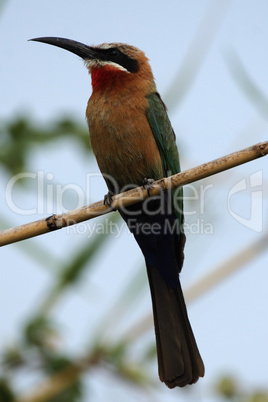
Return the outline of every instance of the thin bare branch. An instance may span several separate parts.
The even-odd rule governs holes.
[[[158,195],[163,189],[173,189],[216,174],[258,158],[267,155],[268,151],[268,141],[266,141],[222,157],[209,162],[187,170],[164,179],[159,180],[153,183],[153,187],[150,191],[150,196]],[[0,246],[2,246],[30,238],[85,221],[111,212],[111,208],[103,203],[103,201],[101,201],[58,215],[53,215],[47,218],[6,230],[0,232]],[[149,197],[147,190],[143,187],[138,187],[134,189],[117,195],[113,197],[112,208],[116,210],[134,204]]]

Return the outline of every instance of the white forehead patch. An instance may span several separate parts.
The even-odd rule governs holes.
[[[117,47],[123,44],[117,43],[103,43],[95,47],[102,49],[109,49],[115,47]]]
[[[129,73],[129,72],[127,69],[116,63],[111,61],[104,61],[98,60],[92,59],[94,60],[89,59],[84,61],[86,62],[85,63],[87,68],[98,67],[103,67],[107,65],[112,66],[117,69],[121,71],[123,71]]]

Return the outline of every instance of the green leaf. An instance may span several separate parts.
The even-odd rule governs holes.
[[[35,123],[25,116],[23,116],[5,123],[0,126],[0,162],[11,175],[14,175],[26,170],[28,164],[29,156],[33,149],[53,142],[57,139],[65,138],[69,138],[79,144],[84,152],[90,150],[90,143],[89,139],[88,128],[80,123],[73,119],[64,117],[55,122],[43,124]],[[19,183],[23,183],[22,179]]]
[[[89,241],[88,238],[70,259],[68,255],[68,261],[64,261],[58,269],[60,273],[53,288],[49,291],[45,299],[42,304],[42,314],[46,314],[48,311],[68,286],[74,286],[79,281],[86,269],[94,268],[91,262],[97,253],[102,249],[109,238],[109,235],[104,231],[101,233],[95,234]],[[119,214],[110,214],[110,217],[105,217],[100,221],[104,225],[109,225],[109,222],[116,222],[120,218]]]
[[[249,402],[268,402],[268,394],[266,393],[259,392],[255,393],[252,397],[253,398],[250,398]]]
[[[66,379],[66,388],[61,392],[57,395],[47,400],[47,402],[73,402],[80,401],[83,395],[83,385],[81,379],[75,380],[77,381],[72,382],[68,386],[68,379]],[[47,361],[45,369],[48,374],[51,375],[64,371],[64,369],[68,369],[68,367],[74,363],[71,360],[65,356],[55,356]]]
[[[225,376],[219,381],[216,387],[218,393],[228,399],[232,400],[237,394],[237,385],[235,381],[232,377],[228,376]]]
[[[4,368],[10,369],[22,367],[25,362],[24,359],[22,352],[19,348],[15,347],[11,347],[13,348],[8,348],[5,350],[4,351],[2,360],[2,364]]]
[[[7,379],[3,378],[0,378],[0,402],[11,402],[15,401],[15,397],[10,385]]]
[[[24,339],[26,343],[30,346],[35,346],[42,349],[49,350],[53,349],[53,342],[57,336],[57,333],[51,321],[47,318],[43,316],[38,316],[31,321],[27,324],[24,330]]]

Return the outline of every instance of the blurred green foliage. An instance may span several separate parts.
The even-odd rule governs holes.
[[[15,397],[11,387],[12,387],[10,383],[6,378],[2,377],[2,379],[0,376],[0,402],[11,402],[15,401]]]
[[[237,402],[268,402],[268,390],[260,391],[250,390],[246,391],[246,390],[242,388],[247,388],[241,386],[240,382],[236,379],[234,375],[226,375],[219,379],[215,387],[216,394],[222,396],[226,401]]]
[[[13,120],[0,124],[0,163],[7,171],[11,176],[26,170],[28,155],[37,147],[54,142],[55,140],[63,138],[70,139],[80,145],[82,150],[88,152],[90,148],[89,136],[87,127],[68,117],[62,118],[55,122],[50,122],[45,124],[35,123],[25,117],[17,117],[16,120]]]
[[[83,386],[82,381],[79,377],[78,379],[70,384],[61,392],[53,397],[48,399],[49,402],[62,402],[79,401],[83,395]],[[46,367],[44,368],[48,375],[52,375],[61,372],[67,368],[72,364],[72,360],[60,355],[52,356],[46,362]]]

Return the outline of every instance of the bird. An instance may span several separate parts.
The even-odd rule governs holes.
[[[91,76],[92,92],[86,108],[86,117],[89,129],[91,145],[99,167],[109,190],[105,200],[109,205],[112,196],[132,187],[145,186],[149,192],[153,181],[180,172],[180,161],[174,132],[165,106],[157,90],[150,63],[144,52],[136,47],[122,43],[104,43],[97,46],[90,46],[70,39],[55,37],[41,37],[30,40],[49,44],[70,51],[83,59]],[[179,276],[184,259],[185,234],[183,230],[183,195],[182,188],[162,191],[159,196],[154,196],[119,211],[135,238],[144,256],[151,294],[156,342],[159,378],[170,388],[181,387],[196,383],[200,377],[204,376],[204,365],[189,320]]]

